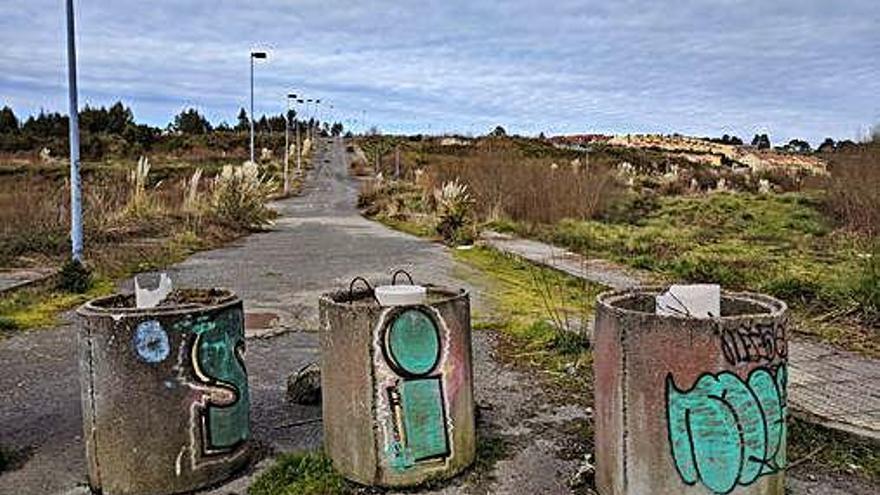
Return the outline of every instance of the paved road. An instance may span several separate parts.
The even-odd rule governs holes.
[[[251,235],[225,248],[197,254],[170,269],[176,284],[188,286],[220,286],[232,288],[246,301],[246,312],[259,317],[250,319],[247,359],[253,397],[254,433],[257,439],[283,450],[317,446],[320,442],[320,424],[297,428],[277,428],[280,424],[320,416],[319,408],[293,407],[283,401],[286,375],[317,358],[316,335],[300,331],[313,329],[316,322],[316,298],[326,287],[345,284],[357,274],[376,279],[388,275],[393,267],[408,268],[418,280],[450,281],[453,263],[443,247],[390,230],[360,217],[355,207],[357,184],[348,178],[342,145],[320,147],[316,155],[317,166],[303,196],[274,204],[281,216],[272,231]],[[22,468],[0,475],[0,494],[53,494],[85,481],[74,324],[54,328],[32,331],[0,341],[0,362],[5,370],[0,376],[3,400],[0,406],[0,445],[26,450],[30,458]]]

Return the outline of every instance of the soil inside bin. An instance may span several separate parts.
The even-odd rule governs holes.
[[[218,289],[187,289],[175,289],[164,299],[159,303],[157,307],[165,308],[182,307],[205,307],[217,305],[230,300],[230,298],[234,297],[232,293],[226,290]],[[99,307],[111,309],[115,308],[136,309],[136,300],[134,294],[120,294],[103,299],[97,304]]]

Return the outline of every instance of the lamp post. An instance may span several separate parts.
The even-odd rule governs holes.
[[[254,147],[254,59],[266,59],[267,55],[266,52],[252,52],[250,54],[250,129],[250,161],[255,164]]]
[[[295,120],[295,130],[296,134],[295,139],[296,139],[297,161],[297,168],[299,173],[302,174],[302,162],[301,164],[302,153],[301,149],[302,145],[300,138],[300,121]],[[302,99],[297,99],[296,103],[300,105],[305,101]]]
[[[67,40],[69,91],[69,133],[70,167],[71,235],[71,250],[72,260],[76,262],[82,262],[83,246],[81,188],[79,167],[80,163],[77,83],[75,39],[74,6],[72,0],[67,0],[66,4],[67,24]]]
[[[290,109],[290,99],[296,99],[297,95],[292,93],[289,93],[286,98],[285,129],[285,140],[284,163],[284,195],[289,194],[289,143]]]

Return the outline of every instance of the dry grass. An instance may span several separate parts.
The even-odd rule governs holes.
[[[491,221],[505,218],[530,223],[553,223],[564,218],[585,219],[594,218],[602,214],[620,191],[612,172],[606,165],[587,163],[579,159],[575,161],[555,160],[551,157],[536,157],[528,156],[515,146],[501,142],[478,147],[456,156],[445,163],[431,163],[428,169],[428,182],[433,187],[456,179],[467,185],[475,200],[475,212],[479,219]]]
[[[186,243],[193,246],[203,241],[208,244],[217,239],[226,239],[255,225],[242,223],[235,210],[236,202],[223,202],[223,208],[217,208],[211,201],[217,181],[200,180],[201,171],[191,174],[186,168],[148,167],[143,163],[90,171],[83,176],[83,211],[87,258],[103,273],[102,262],[107,261],[111,272],[122,269],[126,262],[112,261],[119,259],[112,251],[124,250],[139,259],[148,259],[166,239],[191,239]],[[5,174],[0,181],[0,267],[26,266],[59,264],[67,255],[69,247],[69,183],[63,174],[34,173],[30,174]],[[269,190],[263,189],[259,198],[249,198],[249,189],[238,196],[247,197],[248,218],[266,217],[264,203]],[[224,197],[228,197],[233,187],[224,182]]]
[[[874,236],[880,235],[880,140],[876,139],[872,142],[860,145],[855,149],[837,152],[831,156],[831,177],[827,204],[830,214],[839,222],[854,231]]]

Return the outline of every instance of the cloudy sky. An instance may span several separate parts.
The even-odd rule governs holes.
[[[271,55],[256,68],[257,113],[281,113],[288,90],[332,101],[336,118],[350,124],[365,113],[367,122],[389,132],[448,132],[482,133],[497,124],[520,133],[623,132],[675,132],[703,135],[770,133],[775,142],[801,136],[815,143],[824,137],[853,138],[880,120],[880,11],[875,0],[707,0],[601,1],[541,0],[343,1],[221,0],[77,0],[77,14],[81,104],[104,105],[120,99],[134,108],[136,119],[163,126],[182,108],[194,106],[214,121],[234,121],[237,110],[248,103],[248,50],[265,49]],[[9,104],[19,113],[66,110],[66,71],[63,0],[0,0],[0,104]]]

